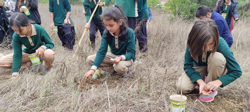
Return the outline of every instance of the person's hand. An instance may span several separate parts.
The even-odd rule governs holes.
[[[51,22],[50,27],[52,29],[55,27],[53,22],[52,24]]]
[[[219,88],[222,84],[223,83],[219,80],[214,80],[216,81],[212,81],[208,83],[205,87],[210,91],[214,90],[212,91],[214,91],[218,89],[218,86]]]
[[[84,80],[86,80],[89,76],[93,76],[94,72],[93,70],[89,70],[84,76]]]
[[[206,88],[206,84],[202,79],[198,79],[200,80],[197,80],[197,82],[199,85],[199,94],[204,94],[202,95],[208,96],[211,92],[212,91],[208,91],[210,90]]]
[[[115,60],[110,60],[115,64],[117,64],[121,61],[121,57],[116,57]]]
[[[65,25],[68,24],[68,19],[65,19],[64,22]]]
[[[240,19],[237,17],[236,16],[235,21],[238,21]]]
[[[102,2],[98,2],[98,6],[100,7],[104,6],[104,3]]]
[[[86,31],[88,31],[90,27],[90,25],[88,23],[85,25]]]
[[[23,11],[24,8],[20,8],[20,10],[19,8],[20,12],[24,12]]]
[[[148,19],[147,23],[148,27],[150,25],[150,21]]]
[[[43,55],[44,51],[42,48],[38,48],[36,51],[36,56],[39,56]]]

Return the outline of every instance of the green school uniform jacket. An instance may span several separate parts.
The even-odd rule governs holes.
[[[223,54],[226,60],[226,67],[228,71],[226,74],[218,78],[222,83],[223,84],[222,87],[227,85],[232,82],[238,78],[242,75],[242,73],[241,69],[239,65],[234,57],[233,53],[228,46],[228,45],[225,40],[221,37],[219,39],[219,45],[217,51]],[[194,84],[198,79],[202,79],[202,78],[199,73],[200,72],[194,71],[196,70],[192,67],[195,65],[200,66],[207,66],[207,60],[206,62],[202,62],[202,56],[198,56],[198,63],[192,58],[190,53],[189,51],[189,47],[186,48],[186,49],[184,65],[184,69],[186,73]],[[208,51],[207,56],[207,58],[210,54]]]
[[[61,25],[63,24],[66,17],[67,12],[70,12],[71,11],[71,7],[69,1],[70,0],[53,0],[49,0],[49,11],[53,13],[53,18],[55,26]],[[58,1],[60,2],[58,3],[57,1]]]
[[[147,0],[137,0],[138,7],[137,5],[138,9],[138,16],[139,14],[138,19],[140,20],[144,19],[148,19],[149,17],[149,15],[147,7]]]
[[[95,8],[97,3],[98,3],[99,0],[95,0],[95,3],[94,0],[92,0],[90,3],[89,0],[83,0],[82,4],[83,4],[86,15],[86,22],[87,24],[89,20],[91,16],[91,15]],[[99,7],[97,8],[95,14],[93,16],[92,20],[101,20],[100,16],[102,13],[102,7],[97,6]]]
[[[12,42],[14,50],[13,61],[12,72],[18,72],[21,66],[22,58],[22,52],[24,52],[30,54],[35,53],[38,48],[45,45],[46,49],[51,49],[55,46],[54,45],[51,39],[43,27],[39,25],[35,24],[32,25],[32,32],[31,36],[21,36],[16,33],[13,34],[13,38]],[[22,46],[23,44],[26,48],[25,47],[22,51]]]
[[[134,0],[115,0],[115,4],[118,5],[119,5],[123,8],[124,14],[128,17],[138,17],[137,6],[137,2]],[[108,3],[112,0],[107,0],[107,4]],[[106,5],[106,2],[105,3]]]
[[[96,55],[96,57],[92,66],[93,69],[97,69],[104,59],[106,55],[108,47],[109,44],[111,51],[112,54],[116,55],[120,55],[122,56],[122,60],[124,61],[133,59],[134,61],[136,52],[135,41],[135,35],[134,31],[130,28],[127,28],[127,32],[126,39],[125,41],[119,40],[119,36],[118,39],[118,48],[116,47],[115,42],[115,36],[112,36],[112,39],[110,39],[102,37],[101,42],[100,48],[99,49]],[[103,36],[105,36],[107,32],[107,30],[106,29],[103,33]]]

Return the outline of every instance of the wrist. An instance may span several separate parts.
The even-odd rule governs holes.
[[[91,68],[90,70],[94,71],[95,73],[96,70]]]
[[[200,85],[206,84],[202,79],[198,79],[196,82]]]
[[[45,52],[46,48],[41,46],[40,48],[42,48]]]
[[[223,84],[219,79],[215,81],[220,85],[218,86],[222,86],[222,84]]]

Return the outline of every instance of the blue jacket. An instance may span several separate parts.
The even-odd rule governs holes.
[[[147,4],[147,8],[148,10],[149,16],[148,20],[151,21],[152,17],[152,13],[150,8]]]
[[[230,7],[228,16],[229,18],[227,19],[229,19],[227,24],[228,24],[230,30],[231,24],[231,18],[233,15],[233,18],[237,18],[235,17],[239,18],[239,15],[237,9],[237,4],[239,3],[234,0],[231,1],[231,6]],[[223,4],[221,7],[221,2],[222,1],[218,2],[218,7],[217,5],[216,12],[217,12],[221,14],[223,11]]]
[[[212,14],[211,19],[213,19],[216,23],[217,24],[220,36],[225,39],[229,47],[231,47],[231,46],[233,43],[233,38],[228,26],[226,21],[223,16],[222,16],[218,13],[213,10],[212,9]]]
[[[9,21],[6,14],[6,9],[4,7],[0,6],[0,24],[1,28],[0,26],[0,31],[3,30],[5,30],[7,33],[9,22]]]
[[[41,24],[40,13],[39,15],[38,8],[38,0],[28,0],[28,1],[30,5],[30,7],[29,12],[30,10],[32,14],[32,18],[34,22],[35,21],[37,24]],[[16,12],[20,12],[18,6],[19,0],[16,0],[16,6],[15,10]]]

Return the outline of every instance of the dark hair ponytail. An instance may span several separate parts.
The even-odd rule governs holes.
[[[35,22],[33,21],[28,19],[28,18],[25,14],[18,12],[16,12],[12,14],[10,20],[10,26],[12,26],[16,27],[20,29],[21,26],[29,26],[27,25],[32,24]]]
[[[103,13],[101,17],[103,21],[104,20],[113,20],[118,23],[122,18],[123,22],[122,25],[120,27],[120,36],[121,34],[120,38],[121,40],[125,40],[126,38],[127,31],[128,25],[127,26],[128,21],[127,18],[124,13],[121,7],[122,6],[117,5],[113,5],[113,6],[108,7]],[[112,36],[109,31],[106,30],[107,34],[106,32],[106,35],[104,35],[104,39],[105,38],[111,39]]]

